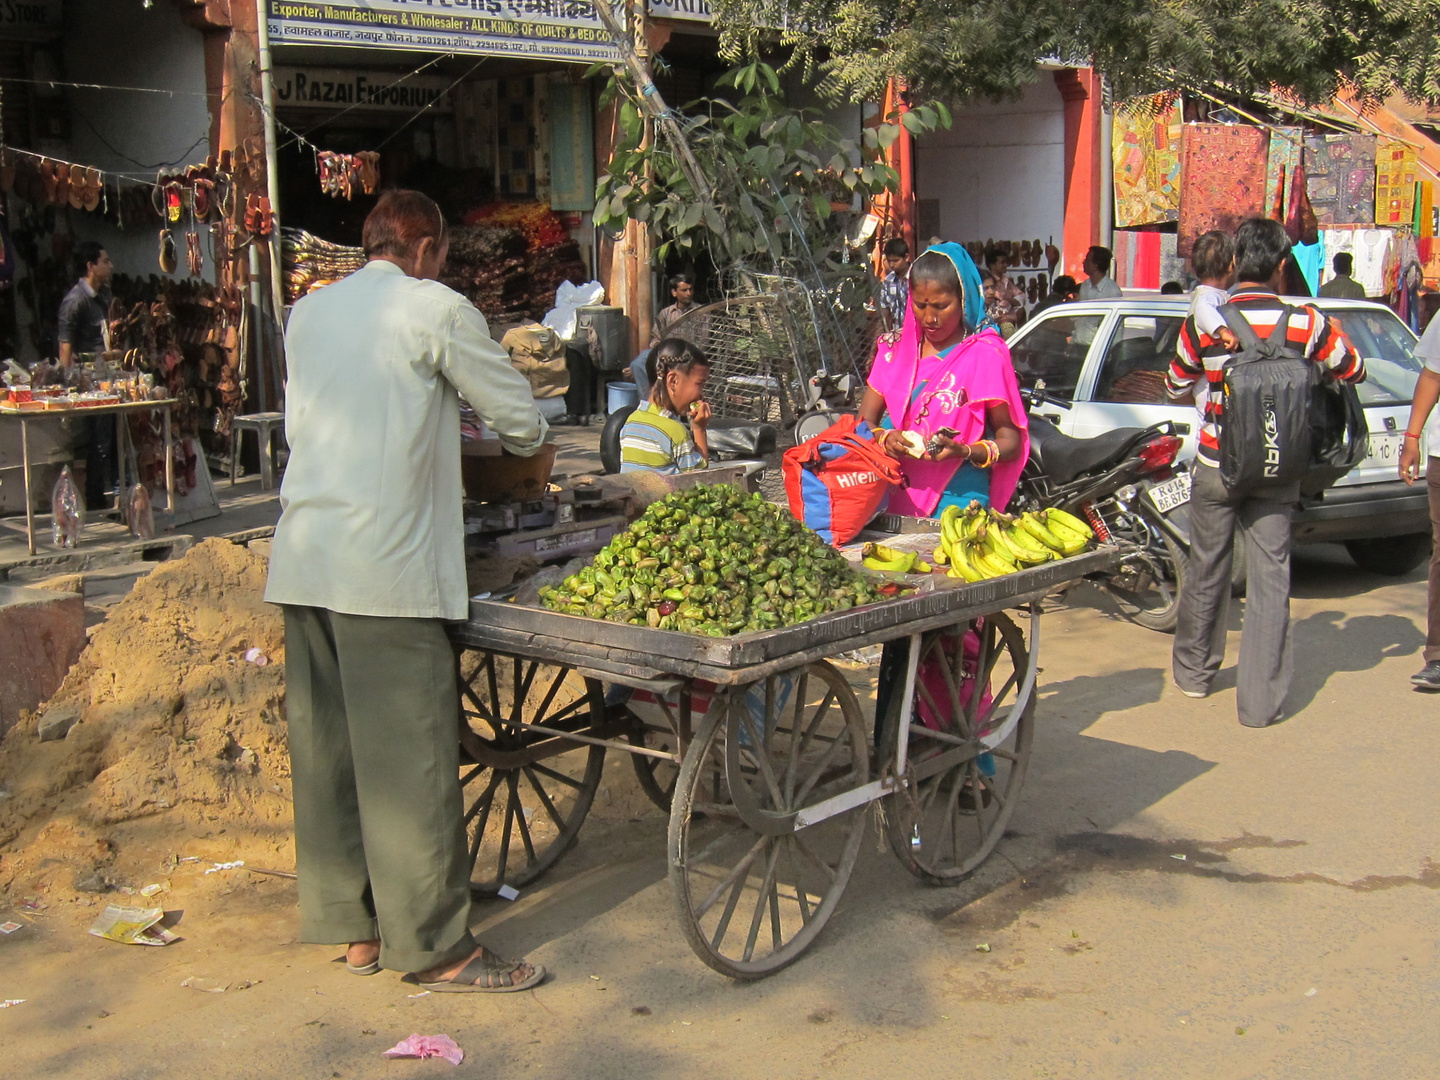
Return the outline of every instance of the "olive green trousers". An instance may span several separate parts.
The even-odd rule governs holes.
[[[476,947],[468,927],[471,904],[459,778],[458,701],[453,651],[440,620],[347,615],[317,608],[285,605],[287,701],[302,942],[332,944],[381,939],[381,966],[397,971],[419,971],[468,955]]]

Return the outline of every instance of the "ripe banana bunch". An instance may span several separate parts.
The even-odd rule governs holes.
[[[995,577],[1053,559],[1071,556],[1085,549],[1093,535],[1088,525],[1074,516],[1059,510],[1031,511],[1015,516],[984,509],[976,501],[967,509],[948,507],[941,516],[941,545],[935,551],[936,564],[949,566],[947,575],[973,582]]]
[[[930,563],[923,561],[917,552],[902,550],[875,543],[867,543],[862,546],[862,564],[870,570],[897,572],[907,574],[932,572],[935,568]]]

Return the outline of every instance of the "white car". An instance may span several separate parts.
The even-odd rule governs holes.
[[[1169,403],[1163,385],[1188,308],[1188,297],[1157,296],[1059,304],[1039,312],[1008,340],[1021,386],[1032,387],[1043,379],[1047,396],[1072,402],[1068,409],[1050,403],[1035,410],[1072,437],[1089,438],[1119,427],[1144,427],[1170,419],[1183,439],[1180,461],[1194,457],[1200,420],[1193,406]],[[1372,302],[1324,299],[1286,298],[1293,305],[1311,304],[1335,319],[1364,360],[1369,374],[1358,390],[1370,431],[1369,454],[1363,462],[1316,498],[1303,499],[1295,514],[1292,535],[1296,541],[1342,541],[1359,566],[1373,573],[1396,576],[1408,573],[1429,555],[1430,529],[1425,484],[1407,485],[1398,479],[1398,461],[1416,380],[1423,365],[1414,355],[1415,335],[1388,307]]]

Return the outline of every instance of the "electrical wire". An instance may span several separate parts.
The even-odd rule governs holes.
[[[71,111],[81,119],[99,141],[103,145],[113,154],[138,168],[152,170],[172,168],[188,160],[192,152],[208,141],[209,135],[208,130],[200,135],[176,160],[164,162],[150,163],[141,162],[117,149],[114,145],[110,143],[90,119],[82,112],[72,106]]]
[[[192,91],[73,82],[48,79],[31,79],[9,76],[0,76],[0,83],[13,83],[58,88],[84,89],[159,94],[169,96],[187,96],[210,97],[215,95],[211,91]]]

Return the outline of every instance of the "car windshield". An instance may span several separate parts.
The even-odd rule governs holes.
[[[1416,339],[1398,317],[1389,310],[1344,308],[1329,309],[1320,303],[1321,310],[1336,320],[1351,343],[1363,359],[1367,370],[1367,379],[1356,388],[1363,406],[1407,405],[1412,399],[1417,378],[1424,366],[1414,353]]]

